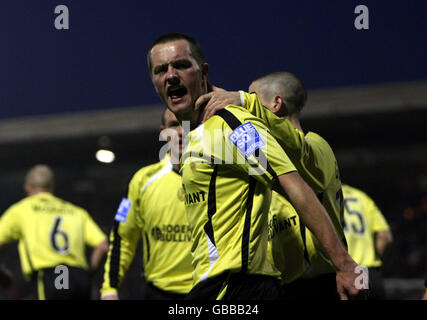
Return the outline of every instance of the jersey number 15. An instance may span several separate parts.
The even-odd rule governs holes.
[[[356,216],[359,223],[351,222],[350,225],[354,233],[359,235],[364,234],[365,230],[365,222],[363,216],[359,211],[353,210],[350,207],[350,203],[353,202],[358,202],[358,199],[354,198],[346,198],[345,197],[344,202],[345,209],[349,215],[348,218],[351,216]],[[349,231],[348,228],[349,228],[347,219],[343,219],[345,220],[344,231]]]

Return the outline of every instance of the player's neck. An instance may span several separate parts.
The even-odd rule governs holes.
[[[180,168],[180,164],[179,163],[177,164],[173,164],[172,167],[175,172],[179,174]]]
[[[51,194],[51,192],[44,189],[34,189],[30,191],[27,191],[27,195],[29,196],[33,196],[41,194]]]
[[[185,129],[188,129],[188,123],[189,125],[189,131],[193,130],[197,127],[202,123],[202,114],[203,108],[202,108],[198,110],[192,110],[183,114],[175,114],[176,117],[179,122],[183,128],[185,133]]]
[[[304,133],[304,131],[302,127],[298,116],[294,115],[286,117],[288,118],[288,119],[292,124],[295,128]]]

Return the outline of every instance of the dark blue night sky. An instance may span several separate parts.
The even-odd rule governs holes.
[[[145,54],[152,41],[160,34],[173,31],[188,33],[200,41],[211,68],[210,79],[216,85],[233,90],[246,89],[253,78],[268,72],[286,70],[297,74],[309,88],[314,88],[427,79],[427,1],[343,1],[309,0],[291,1],[125,1],[1,0],[0,5],[0,118],[74,111],[155,104],[160,102],[152,86],[146,66]],[[354,8],[360,4],[368,5],[370,16],[370,30],[359,31],[354,28]],[[70,15],[70,30],[57,31],[54,26],[54,8],[62,3],[68,7]]]

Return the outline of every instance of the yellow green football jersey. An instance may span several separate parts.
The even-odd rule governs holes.
[[[304,225],[300,223],[300,218],[291,203],[281,195],[273,191],[269,214],[269,243],[268,247],[269,253],[269,258],[280,271],[282,275],[282,281],[288,283],[293,281],[304,275],[308,267],[308,263],[305,256],[306,252],[305,243],[302,238],[301,227],[304,228]]]
[[[349,255],[359,264],[369,267],[379,267],[383,264],[380,259],[376,254],[375,247],[375,233],[382,231],[389,230],[389,225],[373,200],[364,192],[356,188],[343,184],[343,189],[345,208],[345,226],[344,230],[347,239]]]
[[[277,140],[292,161],[301,176],[312,188],[327,211],[338,235],[345,245],[345,237],[343,229],[343,201],[340,176],[337,161],[329,144],[320,136],[313,132],[309,132],[305,135],[293,126],[291,122],[285,118],[278,117],[262,105],[257,95],[243,92],[243,104],[251,113],[265,121],[272,134]],[[271,254],[277,267],[281,270],[284,282],[288,283],[301,276],[306,277],[311,277],[321,274],[335,271],[330,260],[325,253],[319,241],[301,222],[299,217],[294,218],[295,211],[287,200],[279,195],[275,195],[272,201],[270,213],[270,227],[275,225],[273,219],[280,224],[289,224],[289,219],[292,219],[291,223],[292,227],[283,228],[278,232],[274,232],[270,243],[272,247]]]
[[[194,272],[194,284],[228,271],[267,275],[279,277],[279,273],[267,259],[268,225],[268,211],[270,203],[272,186],[278,176],[296,170],[286,154],[271,135],[264,122],[241,107],[228,106],[186,135],[187,144],[181,159],[183,165],[181,171],[186,200],[186,209],[193,240],[192,253]]]
[[[115,218],[115,224],[110,234],[110,247],[105,267],[104,280],[100,296],[117,292],[125,274],[133,259],[138,242],[142,237],[143,245],[143,262],[145,279],[164,291],[182,294],[188,293],[192,287],[191,243],[191,229],[187,221],[184,203],[185,199],[180,176],[173,168],[170,157],[166,156],[161,162],[142,168],[135,174],[130,182],[127,199],[123,199]]]
[[[85,252],[85,244],[94,247],[107,240],[106,236],[91,218],[87,211],[68,202],[56,197],[52,194],[43,192],[23,199],[10,207],[0,218],[0,243],[5,243],[13,241],[19,241],[18,247],[23,274],[29,279],[34,272],[44,268],[52,268],[61,264],[88,269]]]

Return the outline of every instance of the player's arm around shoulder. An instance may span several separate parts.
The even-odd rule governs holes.
[[[203,123],[211,117],[217,112],[227,106],[232,105],[240,106],[249,111],[254,116],[263,120],[275,138],[281,146],[288,154],[291,158],[293,162],[298,161],[303,163],[304,159],[309,158],[312,153],[310,147],[305,138],[303,133],[296,129],[288,119],[279,117],[262,105],[261,101],[256,93],[249,93],[242,91],[226,91],[222,89],[218,89],[201,96],[196,102],[196,109],[204,106],[203,115]]]

